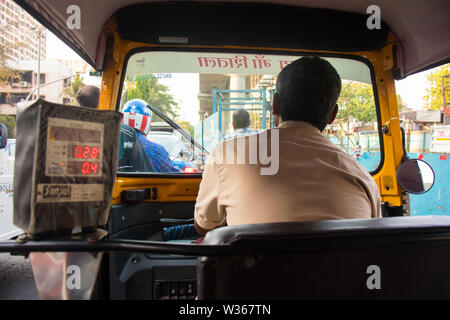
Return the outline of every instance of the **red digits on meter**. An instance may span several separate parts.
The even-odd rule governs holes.
[[[82,153],[84,159],[88,159],[90,156],[90,148],[86,146],[85,148],[84,146],[84,150],[83,155]]]
[[[82,156],[82,147],[78,146],[75,149],[74,157],[77,158],[81,158]]]
[[[90,166],[91,170],[93,174],[96,174],[98,169],[98,163],[91,163]]]
[[[81,173],[84,174],[90,174],[90,163],[88,162],[84,162],[81,169]]]
[[[85,162],[82,164],[81,173],[84,174],[97,174],[98,170],[98,163]]]
[[[97,147],[92,147],[91,152],[91,157],[92,159],[96,159],[98,158],[99,150]]]
[[[99,156],[99,149],[98,147],[80,146],[76,146],[74,152],[74,158],[91,159],[97,159]]]

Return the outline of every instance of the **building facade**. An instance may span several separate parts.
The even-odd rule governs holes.
[[[0,43],[4,48],[6,60],[20,61],[27,60],[38,60],[39,52],[39,37],[41,38],[40,45],[41,48],[40,55],[41,60],[45,60],[46,54],[46,33],[40,23],[33,18],[13,1],[11,0],[0,0]]]
[[[37,70],[37,61],[29,60],[27,61],[19,61],[14,64],[14,68],[20,72],[20,77],[10,82],[4,84],[0,84],[0,114],[7,114],[16,115],[16,104],[23,101],[30,95],[30,100],[37,98],[37,79],[38,75]],[[69,95],[65,89],[69,89],[72,84],[72,70],[60,61],[40,61],[40,87],[39,94],[41,98],[51,102],[65,104],[73,102],[73,97]]]

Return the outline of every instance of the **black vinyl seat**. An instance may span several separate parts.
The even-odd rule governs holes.
[[[203,241],[203,245],[227,245],[242,249],[242,254],[228,256],[222,255],[202,257],[198,259],[197,277],[199,299],[450,299],[450,216],[424,216],[422,217],[398,217],[375,219],[336,220],[330,221],[258,224],[227,227],[214,230],[208,233]]]

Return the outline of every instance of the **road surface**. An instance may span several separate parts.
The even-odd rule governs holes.
[[[8,253],[0,253],[0,300],[34,300],[38,299],[38,294],[35,285],[30,260],[26,259],[22,256],[12,256]]]

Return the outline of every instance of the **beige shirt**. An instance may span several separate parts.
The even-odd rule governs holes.
[[[310,221],[333,219],[374,218],[381,218],[381,207],[379,191],[375,182],[366,169],[357,161],[336,146],[320,133],[318,129],[308,123],[299,121],[286,121],[281,123],[278,129],[268,129],[265,133],[232,139],[232,145],[227,141],[219,143],[211,153],[206,164],[195,207],[195,220],[200,227],[208,230],[221,225],[226,221],[228,225],[236,225],[258,223]],[[261,169],[268,166],[266,158],[264,165],[255,162],[250,155],[257,140],[257,151],[264,151],[262,143],[267,144],[270,151],[277,151],[274,143],[279,141],[278,171],[274,174],[261,174]],[[238,164],[239,157],[242,153],[244,143],[246,152],[244,164]],[[278,140],[273,130],[278,130]],[[272,168],[276,159],[272,158]],[[264,140],[265,135],[272,137]],[[226,161],[233,158],[235,161]]]

